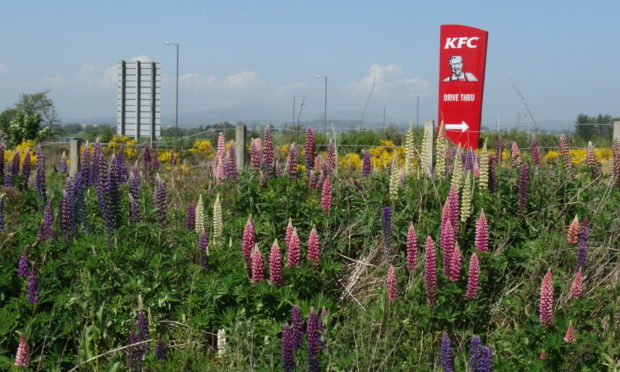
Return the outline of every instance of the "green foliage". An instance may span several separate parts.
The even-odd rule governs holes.
[[[41,118],[39,114],[35,113],[34,115],[28,116],[22,112],[18,112],[12,120],[11,120],[7,134],[7,142],[10,147],[14,147],[26,140],[32,140],[36,141],[45,137],[48,131],[48,128],[41,128]]]

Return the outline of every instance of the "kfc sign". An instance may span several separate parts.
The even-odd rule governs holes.
[[[438,122],[443,124],[447,136],[453,143],[458,144],[465,148],[476,148],[478,144],[481,116],[485,69],[487,42],[488,32],[468,26],[454,25],[442,25],[440,29],[439,107]]]

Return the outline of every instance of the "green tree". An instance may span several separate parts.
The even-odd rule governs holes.
[[[4,134],[8,133],[11,121],[15,118],[20,111],[14,108],[10,108],[0,113],[0,129]]]
[[[15,147],[25,140],[39,140],[46,136],[49,128],[41,128],[41,117],[37,112],[33,115],[27,115],[22,112],[18,112],[11,122],[7,134],[7,142],[10,147]]]
[[[22,94],[15,106],[16,109],[22,112],[27,116],[32,116],[36,114],[40,115],[41,119],[50,129],[54,123],[58,122],[58,117],[54,103],[48,95],[49,94],[49,90],[29,94]]]

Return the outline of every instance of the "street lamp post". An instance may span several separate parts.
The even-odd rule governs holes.
[[[172,41],[167,41],[162,44],[167,45],[175,45],[176,47],[176,99],[175,122],[176,126],[175,135],[175,145],[178,141],[179,128],[178,119],[178,103],[179,81],[179,43],[171,42]]]
[[[326,133],[327,119],[326,121],[327,113],[327,82],[328,78],[327,76],[315,75],[315,78],[324,78],[325,85],[324,102],[324,114],[323,118],[324,124],[324,133]]]

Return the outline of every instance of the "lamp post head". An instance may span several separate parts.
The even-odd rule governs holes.
[[[161,43],[164,45],[177,45],[179,44],[174,42],[168,41]]]
[[[322,76],[317,74],[313,76],[316,78],[322,78]]]

